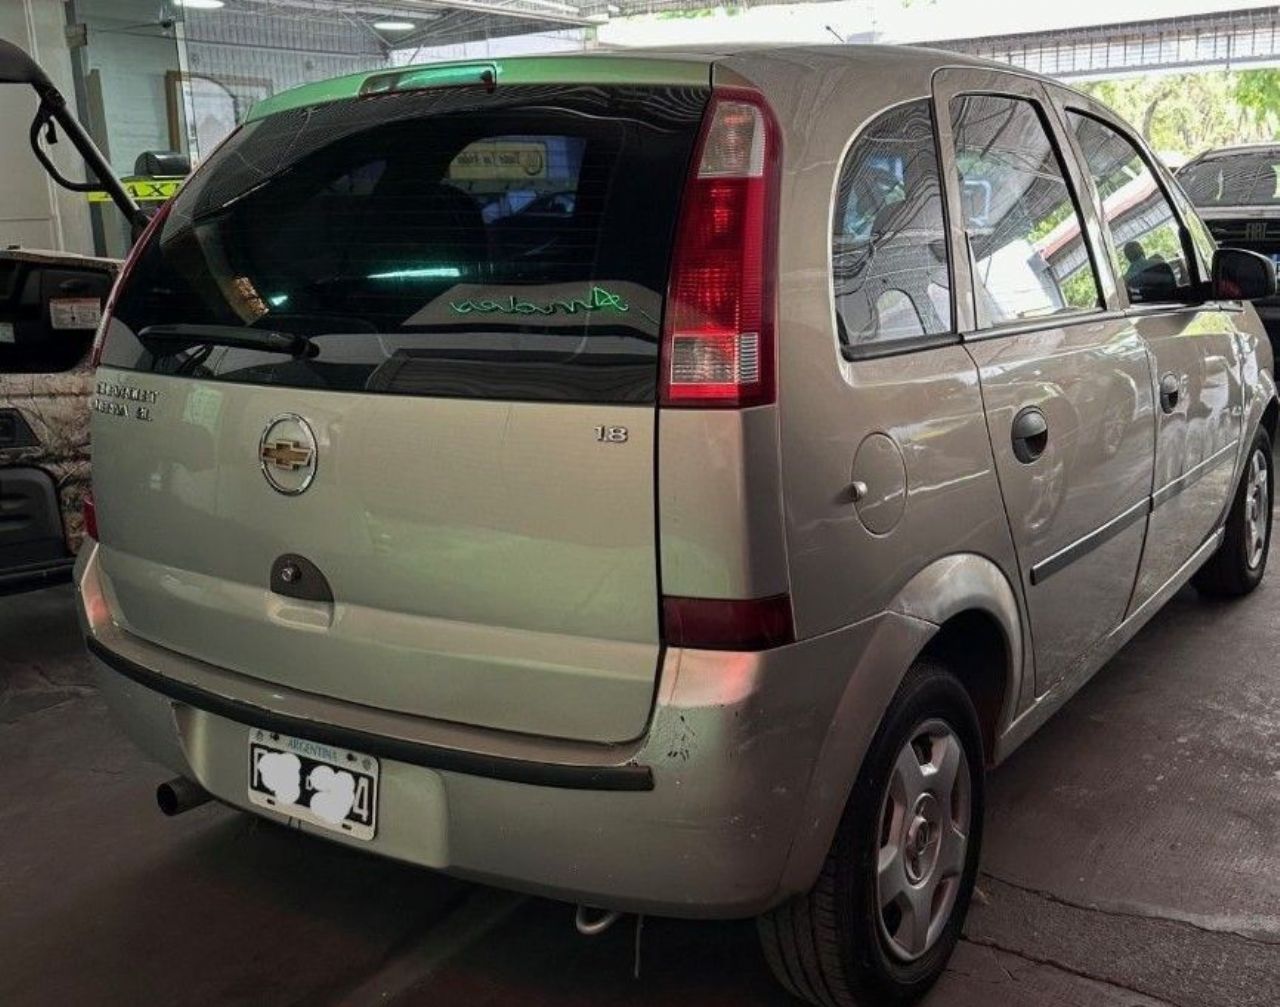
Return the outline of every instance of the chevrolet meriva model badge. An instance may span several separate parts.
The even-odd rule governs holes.
[[[301,417],[295,414],[283,414],[270,421],[261,438],[259,448],[259,459],[262,472],[270,485],[281,494],[293,496],[305,492],[314,480],[317,470],[317,443],[310,425]]]

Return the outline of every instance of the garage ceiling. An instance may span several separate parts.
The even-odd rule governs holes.
[[[224,0],[224,7],[216,11],[186,9],[180,15],[200,33],[217,17],[250,16],[266,27],[272,22],[304,21],[311,31],[322,31],[336,35],[357,32],[387,49],[442,45],[471,40],[570,28],[585,28],[605,22],[610,18],[677,10],[702,9],[715,5],[707,0]],[[413,29],[397,30],[375,27],[382,23],[399,21],[414,24]],[[180,9],[180,0],[171,1]]]

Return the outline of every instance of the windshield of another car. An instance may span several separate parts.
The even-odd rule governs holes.
[[[1193,202],[1198,206],[1280,204],[1280,147],[1272,149],[1214,156],[1187,165],[1178,175],[1178,179]]]

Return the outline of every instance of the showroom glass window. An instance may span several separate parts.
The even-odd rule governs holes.
[[[1066,181],[1063,165],[1041,116],[1032,102],[1019,98],[985,95],[970,95],[954,98],[951,107],[963,215],[970,251],[979,322],[983,325],[998,325],[1094,309],[1101,305],[1100,291],[1084,237],[1081,216]]]
[[[1110,232],[1113,260],[1117,276],[1123,278],[1130,300],[1135,303],[1183,300],[1188,296],[1191,278],[1182,231],[1173,209],[1146,160],[1127,137],[1102,122],[1084,114],[1069,111],[1068,118],[1102,201],[1104,221]]]
[[[926,98],[891,109],[869,124],[850,148],[839,177],[832,231],[832,260],[836,310],[841,341],[853,350],[883,348],[952,331],[951,299],[940,175],[930,102]]]

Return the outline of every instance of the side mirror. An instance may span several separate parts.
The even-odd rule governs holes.
[[[1231,248],[1220,248],[1215,251],[1212,266],[1212,300],[1240,300],[1249,301],[1269,298],[1277,293],[1277,266],[1270,258],[1251,251]]]

